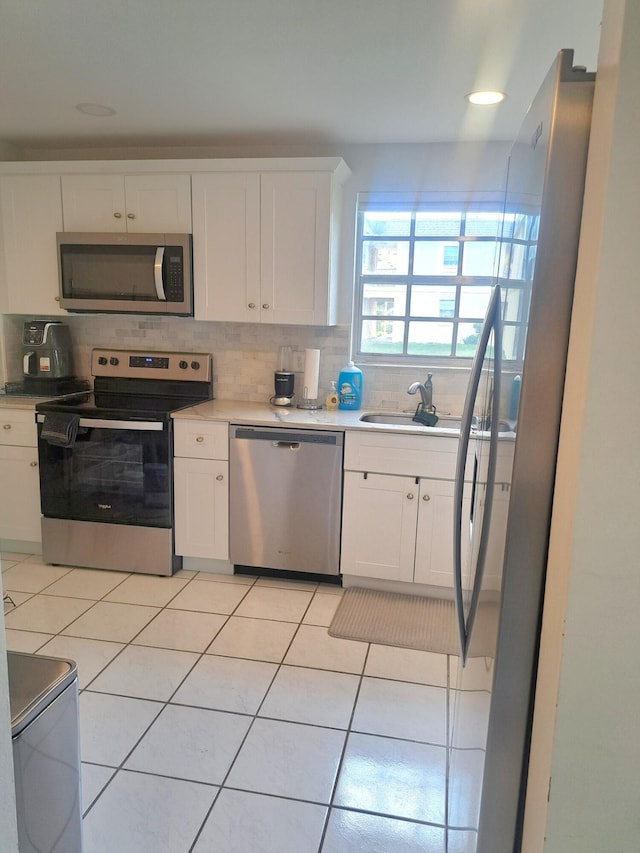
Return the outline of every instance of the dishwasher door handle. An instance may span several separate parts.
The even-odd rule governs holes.
[[[277,448],[287,448],[291,450],[296,450],[300,448],[300,442],[282,441],[272,441],[272,447]]]

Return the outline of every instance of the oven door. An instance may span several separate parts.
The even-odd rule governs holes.
[[[171,468],[172,456],[170,423],[159,421],[138,421],[80,418],[76,441],[71,447],[63,447],[50,443],[41,436],[44,414],[38,414],[38,452],[39,456],[42,512],[44,517],[163,528],[172,528],[172,481]]]

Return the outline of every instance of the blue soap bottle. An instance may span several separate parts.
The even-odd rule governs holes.
[[[363,375],[361,370],[355,366],[354,362],[350,361],[348,365],[340,371],[338,379],[338,387],[337,389],[339,400],[338,408],[342,410],[356,410],[360,409],[362,397],[363,379]]]

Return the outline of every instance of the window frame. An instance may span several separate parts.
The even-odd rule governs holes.
[[[500,234],[502,226],[498,226],[496,236],[466,234],[466,215],[478,212],[495,213],[500,221],[505,215],[504,196],[495,193],[410,195],[391,193],[374,194],[360,193],[357,200],[355,258],[354,316],[352,342],[352,358],[360,364],[408,367],[435,364],[439,366],[466,367],[473,361],[473,354],[455,355],[459,326],[484,322],[484,317],[460,317],[460,303],[464,287],[487,287],[501,281],[508,289],[519,291],[517,316],[503,320],[505,327],[514,327],[515,350],[505,363],[516,363],[523,353],[526,336],[525,320],[530,298],[530,281],[510,278],[508,269],[501,275],[509,260],[505,259],[504,246],[522,245],[525,254],[535,246],[535,222],[531,225],[526,238]],[[390,236],[389,241],[409,243],[409,262],[407,275],[377,275],[362,273],[363,247],[369,237],[364,235],[364,213],[375,212],[401,213],[411,214],[410,234],[403,236]],[[404,314],[388,315],[388,320],[405,322],[401,353],[373,353],[361,351],[363,323],[372,320],[382,321],[382,317],[363,313],[365,286],[370,283],[406,286]],[[452,324],[452,354],[442,355],[413,354],[408,352],[410,322],[438,323],[443,321]],[[459,248],[456,274],[417,275],[413,272],[414,250],[417,242],[428,243],[456,244]],[[431,284],[454,288],[454,316],[432,316],[411,315],[411,291],[414,286]],[[461,213],[461,226],[458,235],[415,236],[416,214],[423,212]],[[481,242],[495,244],[493,274],[485,276],[463,276],[464,244]]]

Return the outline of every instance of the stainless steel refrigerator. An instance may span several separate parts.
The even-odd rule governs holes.
[[[461,829],[451,833],[449,849],[475,850],[479,853],[508,853],[519,850],[555,474],[595,75],[573,65],[573,50],[561,50],[526,115],[509,157],[503,231],[499,245],[496,286],[479,342],[465,405],[458,461],[455,518],[456,599],[461,651],[453,696],[449,746],[448,826]]]

